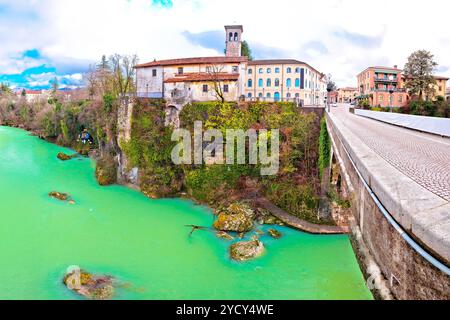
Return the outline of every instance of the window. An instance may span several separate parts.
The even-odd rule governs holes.
[[[275,87],[279,87],[280,83],[279,79],[277,77],[275,80],[274,86],[275,84]]]
[[[259,79],[258,81],[258,85],[259,87],[263,87],[263,79]]]
[[[295,95],[296,98],[299,98],[300,96],[299,92],[298,94],[297,92]]]
[[[252,93],[248,93],[248,98],[252,98]]]
[[[206,68],[206,72],[209,73],[211,72],[211,66],[207,66]]]
[[[297,67],[295,70],[295,73],[300,73],[300,68]]]
[[[296,79],[295,80],[295,87],[298,87],[296,88],[300,87],[300,79],[298,78]]]
[[[233,35],[230,31],[229,36],[229,40],[231,43],[233,39]]]
[[[234,73],[238,73],[239,71],[239,67],[237,66],[233,66],[232,69],[233,74]]]
[[[291,87],[291,80],[289,77],[286,81],[286,87],[289,87],[287,88]]]
[[[269,98],[271,98],[271,93],[267,93],[266,97]]]
[[[223,88],[223,92],[226,93],[230,92],[229,91],[229,85],[228,84],[224,84]]]
[[[203,90],[202,88],[203,93],[207,93],[208,91],[208,85],[204,84],[206,85],[203,85]]]
[[[400,95],[398,97],[398,102],[402,103],[403,101],[403,97],[404,96]]]
[[[280,68],[276,67],[278,68],[275,68],[275,73],[280,73]]]
[[[263,68],[259,68],[259,74],[262,74],[263,72]]]
[[[264,97],[263,96],[263,93],[259,93],[258,96],[260,98]]]
[[[292,73],[292,71],[291,67],[288,67],[286,71],[288,72],[286,73]]]
[[[247,86],[250,88],[252,88],[253,85],[252,80],[253,79],[249,79],[248,82]]]
[[[291,94],[289,93],[288,92],[286,96],[288,99],[291,98]]]
[[[252,69],[248,69],[248,74],[252,74]]]
[[[267,74],[270,74],[271,72],[271,68],[267,68]]]
[[[379,95],[379,100],[382,101],[383,101],[384,96],[383,95]]]
[[[184,70],[183,67],[179,67],[178,70],[178,74],[183,74]]]
[[[267,79],[266,85],[267,87],[271,87],[271,79]]]
[[[158,70],[154,69],[152,71],[152,76],[155,77],[157,76],[157,71]]]
[[[234,37],[234,41],[237,42],[238,40],[238,34],[239,33],[235,32]]]

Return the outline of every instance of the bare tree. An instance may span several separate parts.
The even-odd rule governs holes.
[[[134,92],[134,84],[135,70],[134,66],[138,63],[138,59],[137,55],[123,55],[115,54],[110,57],[110,61],[113,75],[113,89],[114,93],[118,96],[122,96],[127,93]]]
[[[224,84],[221,77],[224,73],[224,66],[222,65],[212,65],[207,67],[207,72],[209,76],[210,80],[213,83],[213,87],[217,100],[223,103],[225,100],[223,86],[224,88]]]

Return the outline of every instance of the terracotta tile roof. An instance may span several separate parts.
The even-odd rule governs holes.
[[[253,60],[248,62],[249,66],[268,65],[290,64],[293,65],[299,64],[308,66],[310,68],[315,71],[315,72],[321,74],[323,78],[326,75],[321,72],[307,63],[305,62],[294,59],[266,59],[264,60]]]
[[[188,82],[214,81],[216,80],[219,81],[237,81],[239,78],[239,74],[235,73],[220,73],[216,74],[200,73],[186,73],[188,74],[176,75],[175,77],[167,79],[163,82],[167,83]]]
[[[358,88],[354,87],[346,87],[342,88],[339,88],[338,91],[340,90],[345,91],[358,91]]]
[[[257,60],[249,61],[248,65],[263,65],[282,64],[307,64],[303,62],[293,59],[268,59],[266,60]]]
[[[140,68],[162,66],[172,66],[181,65],[204,64],[212,64],[235,63],[239,63],[248,61],[247,57],[228,57],[222,56],[218,57],[206,57],[186,58],[163,60],[155,61],[134,66],[136,68]]]

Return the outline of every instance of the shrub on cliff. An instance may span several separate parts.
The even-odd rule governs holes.
[[[108,156],[100,159],[97,161],[95,174],[98,182],[100,185],[105,186],[113,184],[117,182],[117,167],[113,157],[112,156]]]

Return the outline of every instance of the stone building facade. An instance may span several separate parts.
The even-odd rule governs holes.
[[[148,98],[164,98],[167,102],[167,107],[179,110],[186,104],[196,101],[215,101],[223,99],[227,101],[237,101],[241,99],[271,101],[295,101],[300,105],[324,105],[326,98],[326,78],[324,74],[304,62],[286,59],[280,60],[264,60],[248,61],[247,57],[241,56],[243,27],[239,25],[225,26],[226,46],[225,56],[175,59],[154,61],[136,66],[136,76],[137,96]]]
[[[291,59],[275,59],[273,60],[259,60],[249,61],[246,72],[245,93],[246,99],[251,100],[274,101],[296,101],[301,105],[324,105],[326,100],[326,78],[324,74],[318,71],[307,63]]]

